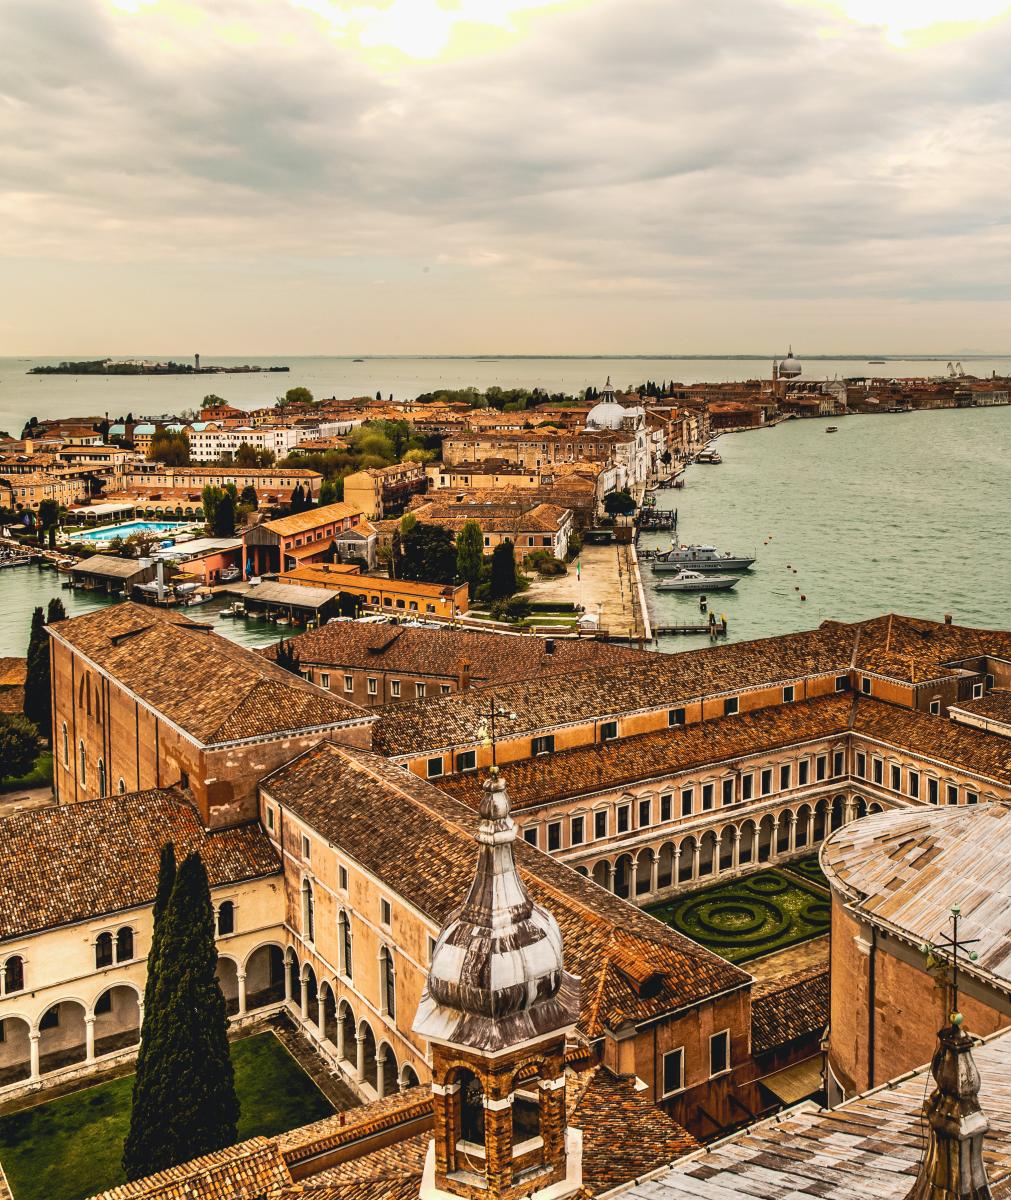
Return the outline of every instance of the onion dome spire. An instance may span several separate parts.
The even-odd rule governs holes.
[[[937,1048],[930,1065],[936,1087],[923,1106],[927,1127],[927,1146],[915,1181],[905,1200],[990,1200],[991,1194],[982,1155],[983,1138],[989,1127],[989,1123],[979,1104],[980,1076],[972,1055],[972,1037],[961,1028],[961,1015],[953,1012],[951,1024],[939,1031]]]
[[[413,1030],[428,1039],[492,1053],[575,1026],[579,1011],[579,983],[564,970],[562,936],[554,916],[531,899],[517,869],[513,850],[518,831],[510,815],[510,803],[503,778],[494,767],[484,785],[476,840],[480,846],[475,876],[463,906],[450,917],[439,935]]]

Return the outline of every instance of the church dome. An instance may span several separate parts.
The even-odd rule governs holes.
[[[801,374],[801,363],[793,354],[791,346],[787,356],[781,362],[779,366],[779,373],[781,377],[794,378]]]
[[[630,413],[618,403],[613,401],[599,401],[589,412],[586,419],[586,424],[588,428],[617,430],[621,428],[624,420]]]
[[[577,981],[564,971],[562,935],[553,914],[532,901],[516,867],[513,847],[517,835],[503,778],[496,773],[485,782],[477,838],[480,849],[475,877],[463,907],[448,920],[437,941],[414,1029],[424,1036],[489,1051],[514,1044],[575,1024],[579,1009]]]

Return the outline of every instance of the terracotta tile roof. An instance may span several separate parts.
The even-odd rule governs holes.
[[[548,639],[527,635],[508,635],[441,628],[436,629],[341,622],[302,634],[292,642],[301,663],[334,668],[371,669],[455,678],[464,663],[469,664],[469,674],[474,687],[543,675],[565,673],[591,665],[640,662],[645,670],[651,659],[649,653],[586,639],[554,639],[552,653],[548,653]]]
[[[0,661],[0,688],[17,687],[23,687],[26,678],[27,668],[27,658],[9,657],[2,657]]]
[[[984,654],[1006,659],[1011,658],[1011,632],[980,629],[894,614],[888,614],[861,623],[859,648],[855,666],[915,683],[937,678],[952,672],[943,665]]]
[[[473,836],[478,822],[472,810],[407,771],[374,754],[325,742],[264,779],[261,787],[388,886],[407,897],[439,927],[463,898],[472,880],[477,851]],[[517,860],[535,901],[552,910],[564,937],[567,967],[582,978],[582,1032],[592,1038],[624,1020],[637,1021],[701,1001],[719,990],[748,986],[749,975],[636,908],[609,893],[570,868],[520,841],[516,847]],[[630,959],[657,978],[657,986],[640,995],[625,970]]]
[[[416,1086],[327,1117],[315,1122],[278,1135],[277,1140],[290,1164],[294,1164],[319,1153],[394,1128],[399,1124],[413,1120],[431,1111],[431,1092],[428,1087]]]
[[[177,613],[151,606],[123,603],[49,626],[52,636],[86,656],[128,690],[203,745],[219,744],[244,738],[268,736],[291,730],[322,728],[370,718],[361,708],[316,686]]]
[[[811,739],[847,733],[852,704],[851,696],[839,695],[775,707],[676,728],[558,752],[508,764],[508,782],[514,808],[520,810],[574,796],[672,774]],[[440,780],[441,789],[475,807],[480,797],[480,779],[470,772]]]
[[[133,1182],[118,1186],[100,1194],[91,1200],[241,1200],[280,1200],[292,1186],[292,1180],[275,1142],[262,1137],[257,1137]]]
[[[829,1021],[829,974],[826,968],[818,967],[797,972],[776,980],[769,980],[756,984],[752,992],[752,1050],[757,1056],[800,1038],[822,1033]]]
[[[669,1171],[641,1184],[633,1184],[619,1194],[637,1200],[739,1200],[743,1196],[760,1196],[765,1200],[797,1200],[801,1197],[823,1197],[827,1200],[904,1200],[910,1190],[923,1153],[922,1105],[929,1084],[925,1067],[912,1076],[883,1086],[827,1112],[810,1102],[724,1140],[674,1165]],[[991,1124],[984,1141],[984,1156],[993,1185],[1005,1180],[1011,1172],[1011,1033],[991,1036],[973,1055],[983,1080],[980,1102]]]
[[[341,502],[315,509],[263,522],[259,528],[267,529],[282,536],[288,536],[315,529],[321,526],[361,514],[363,510],[357,505]]]
[[[271,843],[257,824],[213,832],[206,832],[195,809],[178,792],[158,789],[15,814],[3,821],[4,854],[0,858],[0,939],[7,940],[40,930],[152,903],[156,892],[160,850],[165,841],[174,841],[178,859],[193,851],[201,852],[212,887],[273,874],[281,868]]]
[[[996,689],[975,700],[961,701],[952,707],[971,714],[977,717],[989,719],[997,723],[1011,725],[1011,690],[1003,689]]]
[[[521,499],[516,503],[471,503],[455,504],[426,500],[410,510],[420,521],[440,524],[456,532],[468,520],[476,521],[485,533],[529,531],[555,532],[562,526],[569,515],[569,510],[552,504],[531,502],[522,498],[522,492],[517,494]]]

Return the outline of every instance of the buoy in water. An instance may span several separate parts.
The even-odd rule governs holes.
[[[802,601],[806,601],[807,596],[803,594],[799,597]]]

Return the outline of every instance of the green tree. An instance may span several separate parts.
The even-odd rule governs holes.
[[[50,549],[55,547],[56,528],[59,520],[59,505],[54,499],[43,499],[39,506],[37,519],[40,530],[47,532]]]
[[[325,479],[320,486],[319,495],[319,506],[324,506],[338,502],[337,488],[334,481]]]
[[[156,461],[168,466],[184,466],[190,464],[190,447],[189,440],[185,434],[162,429],[156,431],[153,436],[148,456],[149,461]]]
[[[202,407],[206,408],[226,405],[223,398],[215,394],[208,394],[203,397]]]
[[[248,485],[243,488],[239,498],[240,503],[252,510],[257,510],[259,506],[259,501],[256,489],[253,485]]]
[[[190,853],[179,868],[167,907],[162,914],[155,989],[151,1010],[146,1007],[143,1040],[151,1039],[145,1063],[145,1088],[150,1088],[155,1103],[141,1108],[132,1124],[123,1163],[128,1179],[137,1179],[229,1145],[235,1141],[239,1110],[228,1043],[225,1003],[215,972],[217,957],[214,935],[214,919],[206,870],[198,853]],[[134,1089],[141,1087],[140,1070]]]
[[[415,513],[408,512],[403,515],[400,520],[400,532],[402,537],[406,537],[410,530],[417,525],[417,517]]]
[[[27,774],[32,767],[41,748],[40,739],[35,725],[23,715],[14,713],[0,713],[0,779],[19,778]]]
[[[142,558],[147,557],[150,552],[162,539],[162,535],[148,530],[138,530],[127,537],[123,542],[123,548],[133,557]]]
[[[236,506],[234,496],[226,490],[217,504],[212,525],[212,530],[215,536],[229,538],[234,536],[236,524],[235,520],[236,514]]]
[[[282,402],[284,404],[310,404],[314,402],[314,397],[312,391],[303,386],[297,386],[287,390]]]
[[[62,600],[59,596],[54,596],[49,600],[47,609],[46,622],[49,625],[67,619],[67,614],[65,606]]]
[[[628,491],[617,491],[609,494],[605,497],[604,506],[606,513],[611,516],[620,515],[629,515],[634,513],[636,506],[635,501]]]
[[[300,661],[296,649],[290,640],[282,640],[278,645],[276,651],[276,661],[278,665],[293,674],[300,675]]]
[[[221,489],[214,485],[207,485],[202,489],[201,498],[204,518],[207,523],[213,530],[217,508],[224,494]]]
[[[470,599],[474,599],[483,564],[484,540],[480,525],[475,520],[468,520],[463,524],[456,538],[456,574],[460,580],[468,584]]]
[[[41,737],[48,743],[50,738],[52,717],[49,639],[46,630],[44,613],[42,607],[36,607],[33,612],[27,656],[27,664],[23,706],[24,716],[33,723]]]
[[[456,546],[451,530],[437,524],[427,524],[415,522],[402,537],[403,551],[400,572],[403,579],[437,583],[449,583],[454,580],[456,568]]]
[[[490,583],[490,598],[494,601],[511,596],[517,591],[518,583],[514,546],[512,542],[507,541],[501,543],[494,548],[492,555]]]

